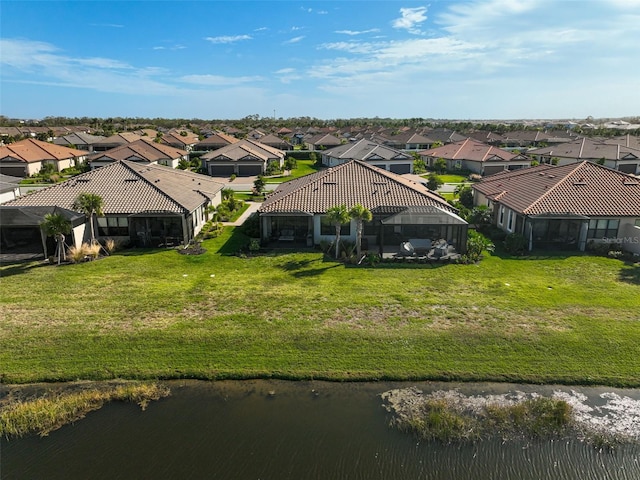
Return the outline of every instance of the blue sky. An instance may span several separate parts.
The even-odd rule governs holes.
[[[251,115],[288,117],[309,116],[323,119],[369,117],[465,119],[495,119],[616,117],[640,115],[640,0],[600,0],[584,1],[554,0],[348,1],[33,1],[3,0],[0,6],[0,114],[11,117],[40,118],[45,116],[140,117],[235,119]]]

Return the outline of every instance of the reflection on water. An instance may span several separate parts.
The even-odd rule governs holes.
[[[640,448],[629,445],[607,454],[577,441],[526,443],[483,442],[475,445],[450,446],[434,443],[424,443],[388,427],[389,414],[381,406],[380,392],[409,384],[389,383],[338,384],[318,382],[245,381],[241,382],[170,382],[172,397],[151,404],[144,412],[134,405],[113,404],[43,438],[35,437],[0,441],[0,479],[11,479],[273,479],[458,479],[462,478],[535,480],[548,479],[640,479]],[[476,384],[416,384],[425,391],[458,388],[469,395],[498,394],[515,389],[514,385]],[[537,391],[547,396],[559,387],[517,386],[520,391]],[[579,389],[591,398],[613,389]],[[640,390],[625,390],[623,394],[640,400]]]

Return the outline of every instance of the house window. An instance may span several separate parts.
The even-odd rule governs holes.
[[[499,208],[499,216],[498,223],[499,225],[503,225],[504,223],[504,206],[501,205]]]
[[[115,236],[129,236],[128,221],[127,217],[97,217],[98,227],[98,235],[102,237]]]
[[[592,239],[596,239],[613,238],[617,237],[619,225],[619,219],[591,219],[589,222],[589,228],[587,238]]]
[[[514,218],[513,211],[509,210],[508,215],[507,230],[511,232],[513,231],[513,222]]]
[[[335,225],[331,224],[326,216],[321,216],[321,235],[335,235]],[[351,227],[350,223],[343,224],[341,227],[340,235],[346,236],[350,236],[351,232]]]

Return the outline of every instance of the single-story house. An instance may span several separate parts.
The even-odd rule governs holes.
[[[105,136],[97,136],[82,132],[75,132],[64,136],[55,138],[53,141],[54,144],[87,151],[93,152],[94,146],[93,148],[94,143],[100,142],[104,140]]]
[[[625,173],[640,175],[640,149],[629,147],[614,143],[608,143],[588,138],[581,138],[571,142],[563,143],[558,145],[530,150],[527,154],[543,163],[555,163],[559,165],[565,165],[585,160],[601,164]]]
[[[121,132],[105,138],[98,142],[94,142],[93,147],[93,152],[101,152],[105,151],[143,139],[151,141],[156,137],[145,136],[132,132]]]
[[[259,139],[259,142],[264,145],[270,146],[270,147],[285,151],[292,149],[292,145],[287,141],[273,134],[267,134]]]
[[[107,151],[96,153],[88,158],[92,169],[96,168],[119,161],[126,160],[133,162],[148,164],[157,164],[176,168],[181,160],[189,161],[189,155],[187,151],[179,149],[160,143],[140,139],[131,143],[125,144]]]
[[[344,204],[348,209],[359,203],[372,212],[373,220],[364,224],[363,243],[368,249],[382,252],[385,245],[399,248],[402,242],[417,239],[423,242],[444,239],[461,253],[466,250],[467,223],[457,215],[457,210],[438,195],[428,190],[425,186],[408,180],[401,176],[358,160],[354,160],[281,184],[266,199],[259,209],[261,228],[261,239],[264,243],[273,242],[283,242],[287,244],[318,245],[323,241],[332,242],[335,238],[335,227],[327,221],[326,213],[332,207]],[[356,225],[354,220],[342,227],[341,239],[356,242]]]
[[[159,138],[157,143],[170,146],[175,148],[189,152],[193,149],[194,145],[198,143],[199,139],[197,135],[191,132],[184,130],[179,131],[173,131],[165,133]]]
[[[252,176],[264,174],[269,163],[276,163],[281,169],[284,165],[285,153],[278,149],[260,143],[260,142],[247,138],[203,155],[201,159],[203,167],[205,168],[209,175],[216,177],[228,177],[233,174],[237,176]]]
[[[215,132],[193,146],[193,151],[204,152],[212,151],[217,150],[221,148],[238,142],[239,140],[235,137],[231,135],[225,133],[219,132]]]
[[[329,167],[336,166],[354,160],[362,161],[397,174],[413,173],[413,166],[414,158],[409,154],[375,142],[366,139],[362,139],[353,143],[349,143],[327,150],[322,153],[322,164]]]
[[[342,145],[344,142],[339,138],[332,134],[328,133],[321,133],[319,134],[308,134],[304,139],[304,143],[309,151],[321,151]]]
[[[470,138],[463,141],[452,143],[439,147],[418,152],[428,166],[433,166],[437,159],[442,158],[446,161],[448,170],[465,170],[482,175],[491,175],[506,170],[515,170],[529,167],[531,161],[524,155],[510,152]]]
[[[207,207],[220,205],[222,185],[207,176],[154,164],[144,164],[123,160],[74,177],[68,180],[18,198],[0,206],[0,225],[4,237],[11,241],[16,234],[38,240],[30,246],[37,250],[41,248],[39,243],[39,226],[44,216],[53,207],[74,212],[73,204],[80,193],[90,193],[98,195],[103,199],[103,215],[95,218],[94,230],[98,239],[112,238],[136,246],[153,247],[161,245],[187,244],[201,229],[207,218]],[[91,228],[87,227],[74,233],[75,245],[88,240]],[[19,226],[12,223],[11,216],[4,214],[12,209],[19,209],[23,218]],[[83,226],[90,220],[82,217]],[[24,221],[25,216],[31,218],[30,223]],[[31,235],[24,234],[30,227]]]
[[[411,131],[406,131],[393,135],[383,137],[381,143],[397,150],[412,150],[410,151],[430,149],[435,142],[436,141],[424,135]]]
[[[585,251],[588,243],[620,243],[620,249],[640,253],[640,179],[624,173],[587,161],[560,166],[541,165],[524,170],[500,173],[484,179],[473,185],[475,205],[488,205],[493,211],[493,223],[506,232],[523,234],[529,249],[550,248]]]
[[[24,140],[0,147],[0,173],[11,176],[22,177],[27,177],[36,174],[42,169],[44,165],[50,164],[54,166],[57,171],[62,171],[63,169],[75,166],[85,161],[86,157],[89,152],[82,150],[74,149],[30,138]]]

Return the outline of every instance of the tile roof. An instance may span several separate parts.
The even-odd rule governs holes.
[[[105,146],[114,145],[121,145],[133,142],[144,137],[136,133],[130,132],[121,132],[123,133],[118,133],[103,139],[99,142],[96,142],[95,145],[107,145]],[[154,140],[152,136],[149,140],[150,141]]]
[[[160,143],[140,139],[133,142],[119,146],[104,152],[100,152],[90,157],[90,162],[101,161],[118,161],[131,159],[133,157],[149,162],[157,162],[164,159],[172,160],[180,158],[188,154],[186,151]]]
[[[575,214],[589,216],[617,217],[622,216],[640,216],[640,180],[630,175],[587,161],[562,166],[542,165],[517,171],[500,173],[486,178],[472,187],[490,199],[495,200],[519,213],[528,215],[551,214]]]
[[[507,162],[516,158],[520,155],[483,143],[472,138],[468,138],[463,141],[453,143],[427,150],[421,151],[419,155],[437,158],[442,158],[450,160],[464,160],[480,162],[493,161],[503,161]]]
[[[55,139],[53,143],[59,145],[90,145],[94,143],[99,142],[106,138],[103,136],[97,136],[82,132],[75,132],[68,135],[61,137]]]
[[[359,160],[363,161],[382,160],[407,160],[412,159],[411,155],[388,146],[379,144],[370,140],[362,139],[354,143],[349,143],[329,149],[322,153],[328,157],[346,160]]]
[[[125,161],[121,161],[81,174],[66,181],[29,194],[6,203],[10,206],[48,206],[53,205],[72,210],[72,205],[79,194],[86,192],[100,195],[103,199],[104,205],[103,210],[105,214],[132,214],[146,212],[170,212],[184,214],[193,210],[215,196],[224,187],[207,176],[158,165],[148,165]]]
[[[0,147],[0,159],[9,157],[16,160],[28,163],[37,162],[44,160],[63,160],[85,156],[90,152],[70,148],[34,139],[26,139],[11,144]]]
[[[201,146],[216,145],[220,145],[224,146],[235,143],[239,141],[237,138],[222,132],[217,132],[212,135],[204,139],[195,145],[196,147]]]
[[[249,157],[263,161],[283,159],[285,155],[282,151],[276,148],[263,144],[258,141],[250,139],[244,139],[203,155],[201,159],[209,161],[214,160],[236,161],[245,159]]]
[[[333,206],[344,204],[349,208],[358,203],[373,211],[386,211],[413,206],[435,206],[456,214],[456,209],[451,206],[441,197],[431,192],[422,185],[408,180],[401,176],[360,161],[354,160],[331,168],[281,184],[265,201],[259,209],[259,213],[305,213],[310,214],[323,213]]]
[[[581,138],[574,141],[548,147],[531,150],[528,153],[532,155],[540,155],[564,158],[570,158],[578,160],[587,159],[597,160],[603,158],[607,160],[618,160],[626,158],[640,158],[640,150],[615,143],[606,143],[588,138]]]

